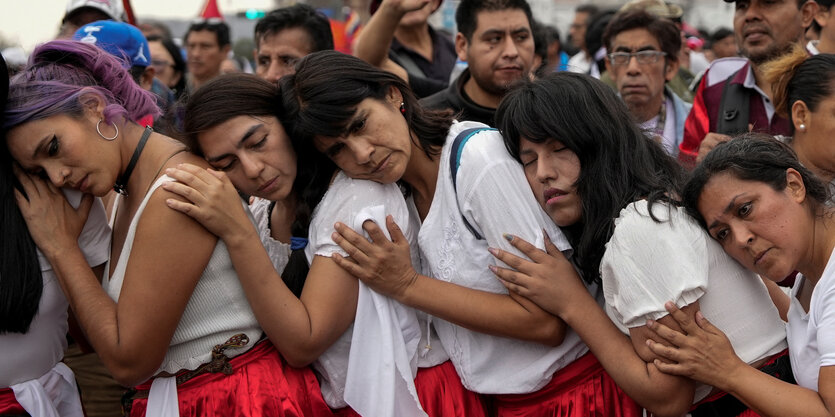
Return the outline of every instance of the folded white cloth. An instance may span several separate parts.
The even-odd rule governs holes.
[[[161,417],[179,417],[178,397],[177,392],[176,377],[159,377],[155,378],[151,385],[147,402],[146,416]]]
[[[70,369],[62,362],[58,362],[51,370],[39,378],[16,384],[10,387],[13,391],[16,399],[28,414],[34,417],[84,417],[74,375]]]
[[[367,417],[389,416],[412,417],[427,417],[419,402],[414,382],[417,368],[417,351],[420,338],[420,326],[415,310],[379,294],[360,282],[349,359],[344,397],[347,404],[360,415]],[[389,238],[387,229],[384,225],[386,215],[384,206],[366,207],[357,214],[351,226],[356,230],[362,230],[361,226],[365,220],[374,220]]]

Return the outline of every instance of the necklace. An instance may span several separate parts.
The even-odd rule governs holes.
[[[147,126],[141,137],[125,171],[117,180],[113,187],[116,192],[124,196],[128,195],[126,187],[131,174],[148,139],[153,130],[150,126]]]

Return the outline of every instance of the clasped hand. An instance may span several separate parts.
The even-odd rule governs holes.
[[[62,191],[51,183],[37,176],[26,173],[15,165],[13,169],[23,189],[23,194],[19,189],[15,189],[15,198],[34,242],[49,260],[65,250],[78,247],[77,242],[91,209],[94,199],[91,194],[84,194],[77,209],[70,205]]]
[[[388,239],[376,223],[369,220],[364,222],[363,227],[370,237],[370,241],[343,223],[335,223],[336,232],[332,236],[333,240],[349,255],[348,259],[335,252],[333,259],[338,265],[362,281],[377,292],[399,300],[406,295],[407,291],[418,277],[418,272],[412,267],[409,242],[390,214],[386,219],[386,225],[392,240]]]

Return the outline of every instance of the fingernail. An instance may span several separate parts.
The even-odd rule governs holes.
[[[508,242],[512,242],[513,240],[513,236],[510,234],[505,233],[503,236]]]
[[[651,319],[648,319],[646,323],[647,327],[652,327],[655,323],[655,321]]]
[[[166,168],[165,171],[166,174],[171,174],[173,171],[173,169],[171,168]]]
[[[339,238],[339,234],[335,232],[331,234],[331,236],[334,241],[335,241]]]
[[[701,311],[697,311],[696,314],[696,318],[699,320],[703,320],[705,319]]]
[[[496,256],[498,255],[498,251],[497,249],[492,247],[488,247],[488,251],[493,255]]]
[[[173,204],[173,199],[166,199],[166,203],[169,207],[170,206]]]
[[[496,266],[491,264],[492,265],[488,265],[488,268],[494,273],[498,272],[497,271],[497,267]]]
[[[647,339],[645,342],[645,343],[647,346],[651,346],[652,345],[652,341],[651,339]]]

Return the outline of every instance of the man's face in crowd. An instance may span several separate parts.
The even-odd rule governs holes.
[[[581,49],[585,49],[585,36],[587,29],[589,17],[590,19],[589,13],[585,12],[576,12],[573,20],[569,28],[569,36],[573,45]]]
[[[711,46],[711,50],[712,49],[716,58],[722,58],[736,56],[738,53],[736,42],[734,36],[728,36],[716,42]]]
[[[278,81],[282,76],[295,73],[295,63],[312,52],[312,42],[306,30],[300,27],[281,29],[279,32],[266,35],[260,39],[255,52],[256,74],[260,77],[274,83]]]
[[[735,2],[734,29],[736,41],[742,55],[747,57],[756,64],[762,63],[787,51],[793,43],[798,41],[803,33],[803,20],[801,11],[796,0],[739,0]]]
[[[222,47],[219,46],[216,33],[208,30],[190,31],[186,39],[186,49],[188,69],[197,79],[204,79],[219,74],[222,62],[226,59],[229,49],[229,45]]]
[[[631,56],[626,63],[618,65],[607,60],[607,69],[612,75],[618,89],[624,101],[631,110],[636,107],[641,108],[653,104],[660,104],[663,100],[665,82],[672,79],[677,71],[678,67],[677,63],[670,63],[668,59],[660,54],[661,50],[660,42],[647,29],[637,28],[620,32],[611,39],[611,53],[634,53],[645,51],[646,57]]]
[[[479,11],[476,18],[476,27],[469,42],[460,32],[456,38],[456,50],[460,59],[467,61],[472,78],[481,89],[493,95],[503,95],[511,83],[528,75],[533,62],[534,52],[534,42],[528,18],[522,9],[506,9],[497,11]]]

